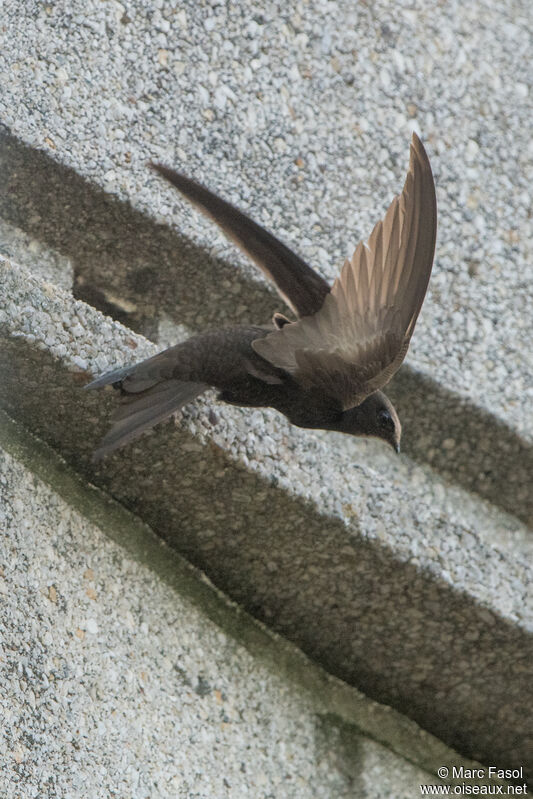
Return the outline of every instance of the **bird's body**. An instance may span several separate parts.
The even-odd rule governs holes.
[[[429,280],[435,243],[436,213],[434,186],[429,163],[420,141],[414,136],[411,152],[411,167],[401,196],[394,199],[383,222],[377,224],[367,245],[360,244],[331,289],[316,272],[277,239],[232,206],[184,176],[160,166],[154,167],[237,242],[276,284],[278,290],[299,317],[295,323],[276,313],[273,327],[247,325],[203,332],[141,363],[111,372],[89,383],[89,389],[111,384],[122,392],[122,404],[114,415],[115,424],[102,442],[97,457],[119,448],[209,388],[216,388],[220,400],[239,406],[272,407],[286,416],[290,422],[300,427],[330,429],[357,435],[372,435],[382,438],[398,450],[402,426],[391,403],[379,389],[389,380],[404,358]]]

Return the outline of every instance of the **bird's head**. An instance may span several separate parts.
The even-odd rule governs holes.
[[[343,412],[339,429],[343,432],[352,435],[377,437],[389,443],[398,454],[400,450],[400,443],[402,430],[400,421],[393,405],[386,395],[379,390],[368,397],[359,405]]]

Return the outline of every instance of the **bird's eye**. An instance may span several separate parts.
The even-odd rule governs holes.
[[[394,422],[391,415],[389,411],[385,409],[378,410],[377,418],[380,428],[387,430],[394,430]]]

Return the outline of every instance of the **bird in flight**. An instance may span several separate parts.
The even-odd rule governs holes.
[[[96,460],[126,444],[210,388],[215,388],[221,401],[239,406],[275,408],[298,427],[332,430],[358,436],[376,436],[400,451],[401,425],[396,410],[382,390],[403,362],[425,295],[433,263],[436,235],[436,206],[435,187],[429,160],[420,139],[413,133],[409,169],[402,192],[393,199],[383,219],[377,223],[366,243],[360,242],[332,286],[284,244],[236,208],[191,179],[158,163],[150,166],[210,218],[266,273],[297,318],[296,322],[277,312],[273,317],[273,326],[243,325],[206,331],[139,363],[104,374],[85,386],[90,390],[111,384],[120,391],[120,404],[112,417],[113,425],[94,454]]]

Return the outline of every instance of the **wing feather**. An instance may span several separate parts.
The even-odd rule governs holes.
[[[256,352],[275,366],[285,369],[303,386],[323,389],[341,401],[344,408],[352,407],[388,382],[403,360],[426,292],[432,266],[436,239],[436,202],[434,182],[428,158],[420,140],[414,133],[410,151],[410,166],[401,195],[394,198],[383,219],[375,225],[366,245],[360,241],[351,259],[346,260],[340,274],[318,312],[254,342],[253,346]]]
[[[280,295],[298,316],[312,315],[321,308],[325,296],[330,292],[330,285],[301,258],[269,232],[235,207],[196,182],[179,173],[160,164],[151,163],[151,167],[178,189],[183,195],[201,211],[219,225],[226,235],[240,247],[260,268],[268,278],[273,281]]]

